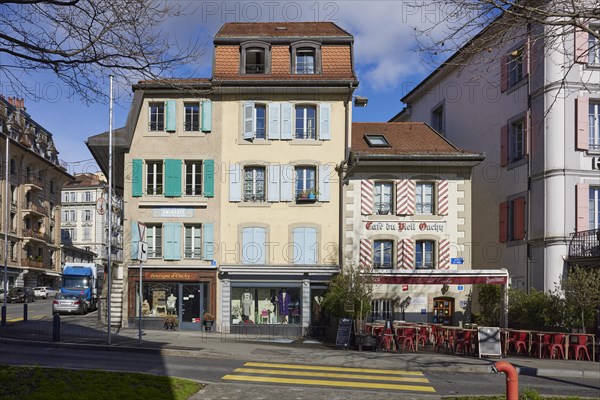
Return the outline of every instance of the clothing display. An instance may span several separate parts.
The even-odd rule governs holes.
[[[291,301],[290,297],[285,289],[284,289],[280,291],[277,301],[278,303],[279,314],[283,316],[287,316],[289,312],[289,309]]]
[[[242,294],[241,298],[242,312],[245,316],[250,316],[252,315],[253,305],[253,296],[251,292],[247,291]]]

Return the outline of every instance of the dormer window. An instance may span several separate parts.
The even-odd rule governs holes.
[[[370,148],[371,147],[391,147],[384,135],[378,134],[366,134],[365,138]]]
[[[319,43],[307,41],[303,41],[292,44],[291,48],[292,56],[292,74],[296,74],[300,75],[307,74],[321,74],[321,48]]]
[[[266,74],[270,73],[270,49],[269,44],[257,42],[249,42],[241,45],[241,74]]]

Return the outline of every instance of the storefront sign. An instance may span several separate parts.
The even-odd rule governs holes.
[[[419,276],[404,275],[400,276],[379,276],[379,283],[384,284],[449,284],[507,284],[507,277],[503,276],[496,277],[490,276],[456,276],[452,277],[438,276],[425,276],[427,277]]]
[[[182,281],[186,281],[197,280],[199,276],[195,273],[185,272],[168,272],[144,272],[144,279],[155,280],[163,280]]]
[[[194,210],[191,208],[153,208],[153,217],[166,218],[194,218]]]
[[[365,223],[365,229],[368,231],[383,231],[390,232],[388,231],[409,232],[437,232],[442,233],[446,231],[446,224],[443,222],[397,222],[375,221],[369,221]]]

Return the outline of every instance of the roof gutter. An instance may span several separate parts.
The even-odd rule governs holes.
[[[237,36],[233,37],[216,37],[213,42],[216,45],[234,45],[250,41],[267,41],[271,44],[289,44],[289,43],[308,39],[319,42],[323,44],[349,44],[353,42],[353,37],[341,36],[285,36],[281,37],[257,36]]]
[[[231,86],[248,86],[252,87],[261,86],[275,86],[279,87],[284,86],[300,87],[310,85],[320,87],[339,87],[348,88],[350,84],[349,90],[353,90],[359,83],[357,79],[335,80],[336,81],[328,80],[300,80],[296,81],[292,80],[252,80],[220,79],[214,78],[213,83],[216,87]]]

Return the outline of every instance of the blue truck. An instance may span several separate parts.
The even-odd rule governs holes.
[[[87,311],[96,310],[97,308],[102,279],[99,275],[99,269],[97,265],[93,263],[65,263],[63,269],[61,293],[72,294],[81,294],[86,304]]]

